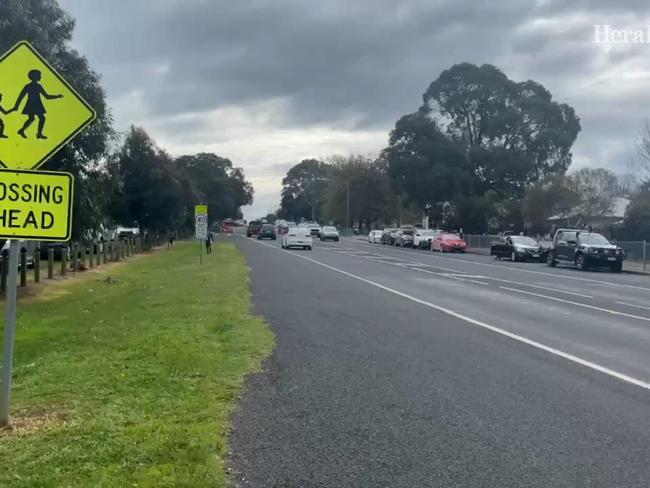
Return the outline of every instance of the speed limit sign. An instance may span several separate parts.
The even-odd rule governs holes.
[[[207,239],[208,233],[208,224],[207,205],[196,205],[195,208],[195,237],[198,239]]]

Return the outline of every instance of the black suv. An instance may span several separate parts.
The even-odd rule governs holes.
[[[609,242],[605,237],[600,234],[577,229],[558,229],[554,237],[553,242],[547,256],[547,265],[552,268],[559,262],[568,262],[574,264],[576,268],[581,271],[593,267],[607,267],[614,272],[621,272],[623,261],[626,257],[625,250]]]

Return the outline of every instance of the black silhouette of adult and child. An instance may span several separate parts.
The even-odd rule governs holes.
[[[17,134],[26,139],[27,137],[25,132],[37,117],[38,119],[38,129],[36,137],[39,139],[48,139],[43,133],[46,120],[45,116],[46,110],[41,97],[47,100],[61,99],[64,95],[54,95],[48,94],[40,83],[41,77],[41,71],[34,69],[28,72],[28,77],[31,81],[22,89],[13,108],[6,110],[2,107],[2,94],[0,94],[0,113],[7,115],[18,110],[25,96],[27,99],[23,108],[22,114],[27,116],[27,119]],[[5,133],[5,125],[0,117],[0,138],[9,138]]]

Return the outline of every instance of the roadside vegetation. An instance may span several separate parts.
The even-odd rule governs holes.
[[[242,388],[245,373],[256,370],[273,345],[273,336],[261,319],[252,315],[246,263],[232,243],[216,243],[213,254],[204,258],[204,266],[199,265],[197,243],[180,243],[173,250],[137,257],[127,266],[115,266],[87,274],[78,280],[57,283],[40,296],[20,305],[15,348],[15,373],[12,403],[13,431],[0,432],[0,485],[14,487],[61,486],[148,486],[201,487],[225,485],[224,462],[227,453],[228,415]]]

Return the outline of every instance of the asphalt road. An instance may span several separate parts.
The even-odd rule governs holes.
[[[249,387],[233,417],[230,464],[236,486],[265,488],[352,487],[648,487],[650,483],[650,278],[644,276],[554,269],[535,263],[497,262],[486,256],[452,255],[393,248],[350,240],[326,244],[316,243],[313,251],[281,251],[279,243],[235,237],[251,268],[255,310],[267,319],[277,337],[277,346],[263,373],[249,377]]]

